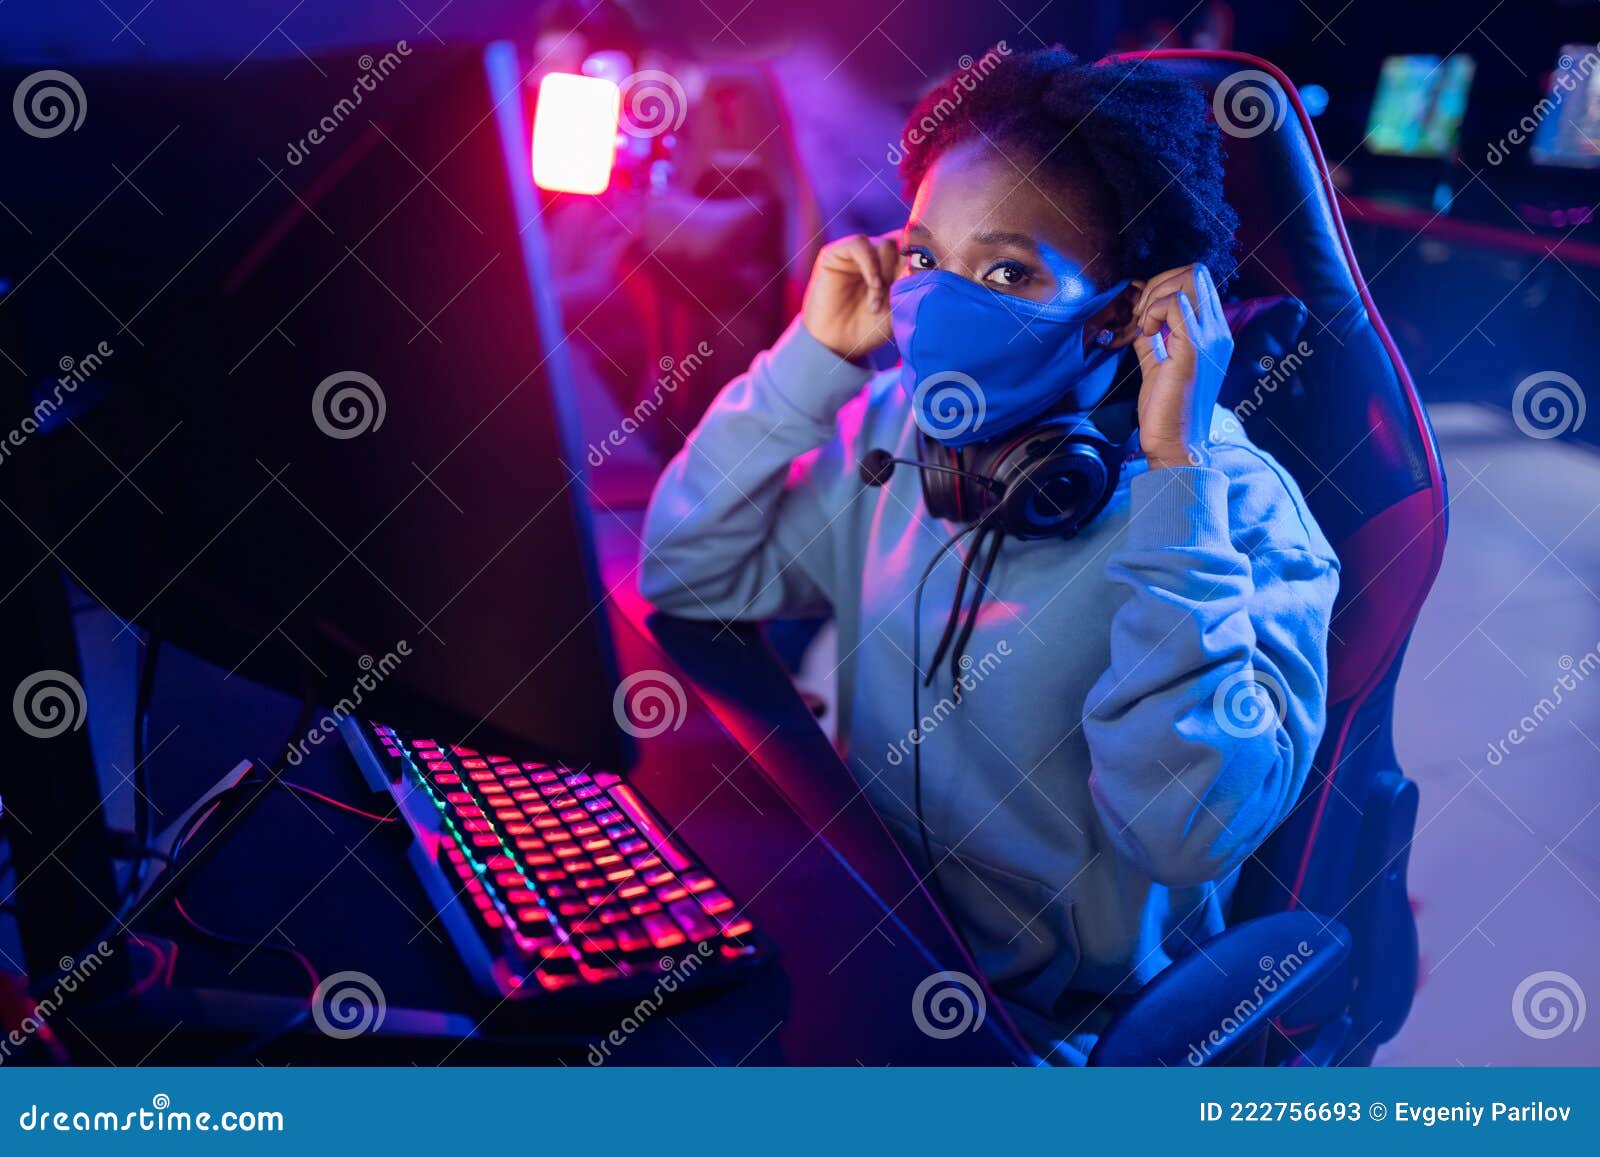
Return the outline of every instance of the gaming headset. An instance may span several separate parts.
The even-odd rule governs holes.
[[[896,458],[880,448],[870,451],[859,463],[862,480],[873,487],[885,484],[897,463],[919,467],[925,506],[934,517],[962,524],[982,521],[1018,539],[1073,538],[1100,514],[1116,491],[1128,445],[1109,438],[1086,413],[1051,413],[1004,437],[959,448],[946,447],[919,430],[919,459]]]

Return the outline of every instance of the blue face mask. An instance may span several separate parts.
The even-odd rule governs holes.
[[[1069,391],[1075,392],[1074,408],[1089,410],[1109,390],[1116,365],[1116,352],[1098,347],[1084,348],[1084,324],[1130,284],[1125,279],[1097,295],[1083,280],[1066,281],[1062,293],[1046,304],[1005,294],[947,271],[930,270],[897,281],[889,292],[894,339],[903,358],[902,383],[911,398],[915,421],[925,434],[948,447],[959,447],[1000,435],[1046,412]]]

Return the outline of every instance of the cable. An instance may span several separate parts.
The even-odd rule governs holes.
[[[361,809],[298,783],[279,779],[271,782],[273,786],[309,797],[322,803],[374,822],[387,824],[397,822],[398,817],[391,815],[382,815]]]
[[[150,777],[146,762],[148,751],[148,721],[161,642],[158,635],[147,634],[140,650],[140,662],[133,716],[133,783],[134,837],[138,844],[148,847],[155,842],[150,797]],[[127,891],[128,895],[137,895],[145,884],[147,860],[138,859],[130,871]]]
[[[920,692],[923,682],[920,656],[921,644],[921,605],[925,586],[938,562],[964,538],[987,524],[981,519],[952,535],[928,563],[916,585],[914,598],[912,695],[913,723],[912,731],[914,808],[925,858],[929,869],[927,878],[932,884],[938,903],[969,956],[971,951],[940,882],[932,854],[927,824],[924,818],[922,803],[921,731]]]

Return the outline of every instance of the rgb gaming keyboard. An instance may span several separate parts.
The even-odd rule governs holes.
[[[373,788],[391,792],[414,835],[412,860],[460,955],[482,990],[513,998],[556,993],[620,997],[650,987],[668,972],[676,973],[677,988],[726,981],[771,953],[731,897],[667,830],[620,776],[497,755],[399,733],[387,726],[345,718],[340,727]]]

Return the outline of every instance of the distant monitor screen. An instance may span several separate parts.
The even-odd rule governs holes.
[[[1574,44],[1563,47],[1556,69],[1551,76],[1545,99],[1534,113],[1540,119],[1529,150],[1532,161],[1541,165],[1588,168],[1600,167],[1600,59],[1592,45]]]
[[[1368,124],[1366,144],[1373,153],[1418,157],[1442,157],[1454,154],[1476,64],[1470,56],[1454,55],[1442,59],[1428,54],[1388,57],[1383,65]]]

